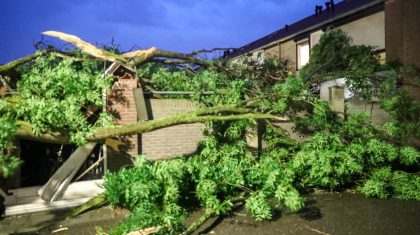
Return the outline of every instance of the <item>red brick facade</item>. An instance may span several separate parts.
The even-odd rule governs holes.
[[[392,60],[396,59],[405,64],[410,64],[420,68],[420,0],[386,0],[385,5],[385,36],[387,59]]]
[[[154,160],[166,158],[174,156],[187,155],[196,151],[198,142],[204,138],[202,134],[202,128],[204,128],[204,124],[198,123],[193,124],[187,124],[174,126],[157,130],[152,132],[146,133],[141,136],[141,147],[142,153],[149,159]],[[193,110],[196,106],[194,102],[182,99],[151,99],[147,101],[150,105],[152,114],[154,119],[162,118],[168,116]]]
[[[412,65],[420,69],[420,0],[385,0],[385,30],[386,56],[388,61],[397,60],[406,65]],[[411,85],[419,78],[410,78],[406,77],[404,80],[404,87],[415,100],[420,100],[420,91],[418,87]]]
[[[133,90],[137,88],[138,81],[132,73],[127,72],[124,76],[117,77],[110,90],[107,96],[107,105],[106,107],[107,111],[114,115],[117,124],[124,124],[137,122],[137,114]],[[122,166],[131,164],[131,158],[137,156],[139,147],[138,144],[138,135],[132,135],[134,136],[124,137],[119,139],[123,144],[118,146],[119,151],[108,148],[108,168],[111,170],[118,170]]]

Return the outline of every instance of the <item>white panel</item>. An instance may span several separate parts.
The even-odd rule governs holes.
[[[309,62],[310,49],[309,48],[309,42],[307,41],[303,43],[297,45],[298,49],[298,69],[299,69],[305,65]]]

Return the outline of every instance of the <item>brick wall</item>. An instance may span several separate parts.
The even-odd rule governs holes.
[[[412,64],[420,68],[420,4],[420,0],[386,0],[385,5],[385,38],[387,57],[388,60],[398,59],[405,64]]]
[[[289,60],[289,65],[290,71],[294,73],[296,70],[296,43],[292,40],[290,40],[281,44],[281,58],[287,60]]]
[[[404,64],[413,65],[419,69],[420,69],[420,0],[386,0],[385,5],[385,29],[386,57],[387,61],[398,60]],[[415,100],[420,100],[420,89],[416,86],[411,85],[417,83],[418,77],[404,77],[404,87]]]
[[[141,135],[141,152],[146,155],[148,159],[155,160],[167,158],[173,156],[190,154],[196,151],[198,142],[203,139],[202,128],[204,128],[204,124],[198,123],[194,124],[187,124],[169,127],[161,129]],[[196,104],[190,101],[182,99],[150,99],[145,101],[149,104],[152,113],[153,119],[156,119],[192,110],[196,108]]]
[[[275,57],[280,58],[280,46],[277,44],[274,45],[268,48],[264,49],[264,54],[266,58],[273,58]]]
[[[137,122],[137,112],[133,93],[133,89],[137,88],[137,81],[132,74],[126,73],[125,75],[116,79],[111,88],[107,96],[107,105],[106,107],[107,111],[114,115],[117,124],[124,124]],[[118,170],[122,166],[131,164],[131,158],[138,154],[138,135],[134,135],[132,136],[118,138],[123,144],[118,146],[119,151],[108,148],[107,164],[109,169],[112,171]]]

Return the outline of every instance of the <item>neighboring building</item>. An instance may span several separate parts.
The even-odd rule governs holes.
[[[315,6],[315,10],[314,14],[292,24],[286,25],[282,28],[268,35],[246,45],[229,53],[229,57],[234,60],[238,60],[244,56],[256,59],[258,54],[262,58],[275,57],[290,61],[290,67],[291,71],[297,71],[308,62],[310,54],[310,49],[316,44],[327,27],[332,27],[341,29],[353,38],[353,44],[374,46],[380,55],[382,60],[389,59],[397,59],[406,64],[412,64],[420,68],[420,28],[419,24],[420,20],[420,0],[344,0],[338,3],[330,0],[323,6]]]

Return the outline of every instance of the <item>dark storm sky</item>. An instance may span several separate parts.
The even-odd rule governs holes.
[[[209,49],[215,47],[239,47],[268,34],[282,27],[286,24],[290,24],[314,13],[314,5],[323,3],[327,0],[171,0],[113,0],[1,0],[0,25],[0,64],[25,56],[34,52],[33,43],[41,40],[41,32],[49,30],[60,31],[78,36],[83,39],[92,43],[110,44],[112,37],[124,52],[135,46],[142,48],[157,47],[157,48],[181,52],[189,52],[205,48]],[[52,38],[44,37],[49,40]]]

